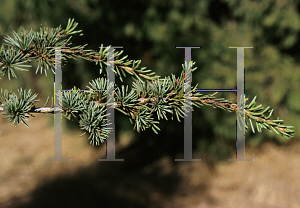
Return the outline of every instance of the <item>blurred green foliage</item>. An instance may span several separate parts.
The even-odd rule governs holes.
[[[74,18],[79,24],[78,29],[83,30],[84,36],[72,38],[73,45],[83,45],[89,43],[88,48],[96,50],[101,45],[123,46],[124,51],[132,59],[142,59],[142,66],[146,66],[156,72],[163,77],[173,74],[179,76],[181,72],[181,65],[184,60],[184,49],[175,49],[175,46],[201,46],[201,49],[192,49],[192,58],[198,68],[193,74],[193,85],[199,84],[198,89],[236,89],[236,49],[229,49],[228,46],[253,46],[253,49],[245,49],[245,94],[251,100],[256,94],[258,103],[274,108],[273,117],[280,117],[285,123],[296,127],[300,126],[298,101],[300,100],[299,91],[300,70],[299,60],[300,0],[267,0],[261,1],[241,0],[209,0],[205,1],[191,0],[150,0],[144,1],[134,0],[120,1],[114,0],[108,1],[86,0],[75,1],[69,0],[27,0],[2,0],[0,10],[0,37],[3,42],[3,36],[23,27],[36,29],[45,24],[50,27],[65,26],[69,18]],[[229,155],[235,152],[236,115],[220,109],[213,109],[209,107],[203,107],[193,112],[193,145],[208,161],[227,160]],[[164,154],[168,154],[174,157],[183,152],[183,122],[165,121],[158,124],[162,131],[156,136],[150,129],[146,132],[136,133],[137,142],[145,148],[152,149],[153,158],[157,158]],[[1,87],[8,89],[16,89],[21,86],[25,89],[33,88],[33,92],[38,92],[43,99],[49,95],[53,95],[53,78],[50,73],[46,79],[43,75],[34,75],[34,69],[29,72],[17,73],[18,79],[11,81],[3,78],[0,82]],[[75,85],[84,89],[90,80],[98,77],[98,67],[86,61],[78,60],[69,63],[63,67],[63,89],[71,88]],[[289,141],[276,134],[265,131],[254,134],[250,131],[246,134],[246,145],[257,146],[267,140],[271,140],[281,144]],[[116,138],[119,130],[126,128],[131,132],[133,127],[128,129],[130,122],[126,119],[116,119]],[[216,97],[235,98],[235,93],[219,93]],[[131,85],[132,79],[127,79],[123,84]],[[116,113],[116,117],[123,118],[120,114]],[[116,84],[121,85],[120,81],[116,79]],[[293,139],[298,139],[297,134]]]

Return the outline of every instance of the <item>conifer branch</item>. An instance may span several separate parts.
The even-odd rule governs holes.
[[[17,125],[20,121],[29,128],[25,121],[35,113],[46,113],[53,114],[58,110],[68,119],[78,121],[80,128],[90,135],[91,144],[104,142],[107,137],[107,133],[111,131],[107,123],[106,107],[114,108],[127,116],[138,132],[151,128],[157,135],[159,121],[154,120],[155,113],[158,120],[163,119],[168,120],[167,114],[171,114],[172,121],[175,114],[178,121],[185,116],[187,111],[193,111],[193,107],[188,108],[186,102],[184,84],[186,80],[184,76],[186,65],[182,65],[183,69],[180,77],[176,78],[173,74],[169,77],[161,78],[145,67],[139,68],[141,61],[128,60],[126,56],[121,57],[122,52],[114,51],[114,61],[107,63],[108,49],[101,47],[99,52],[84,49],[86,45],[62,49],[62,60],[79,57],[100,65],[100,75],[109,65],[114,64],[116,74],[123,82],[122,75],[126,78],[126,73],[132,76],[133,81],[130,92],[124,85],[120,87],[109,84],[109,89],[114,88],[115,94],[113,102],[107,102],[107,80],[103,77],[91,81],[88,87],[90,91],[80,91],[75,87],[70,91],[61,92],[60,106],[50,107],[37,107],[37,94],[31,95],[31,90],[18,90],[18,94],[0,89],[0,112],[8,118],[9,122]],[[70,19],[66,28],[61,30],[61,26],[55,29],[41,28],[39,33],[31,30],[28,34],[25,30],[20,34],[13,32],[14,37],[7,36],[5,39],[7,50],[2,46],[0,52],[0,72],[8,75],[9,81],[11,76],[16,77],[14,70],[27,71],[22,67],[31,67],[25,64],[36,58],[38,66],[36,71],[45,72],[50,68],[53,73],[55,68],[54,64],[55,50],[47,47],[65,47],[71,45],[70,40],[73,34],[81,33],[75,30],[77,23]],[[256,106],[255,97],[248,106],[244,102],[244,111],[253,132],[256,133],[251,120],[255,121],[258,132],[263,128],[271,130],[287,139],[295,134],[292,126],[283,125],[283,120],[273,120],[269,119],[273,111],[268,107],[264,109],[261,105]],[[197,86],[191,88],[191,98],[192,106],[200,107],[205,105],[233,112],[239,112],[238,105],[229,100],[214,97],[217,93],[205,95],[196,92]],[[191,72],[196,71],[195,62],[191,62]],[[238,122],[242,121],[247,132],[248,122],[244,123],[241,117]],[[269,109],[269,116],[264,115]]]

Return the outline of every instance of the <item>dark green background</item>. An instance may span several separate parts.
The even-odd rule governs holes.
[[[256,94],[256,101],[266,107],[274,108],[273,119],[279,118],[284,120],[285,124],[295,126],[295,137],[289,140],[265,130],[261,133],[253,134],[250,129],[246,135],[246,146],[258,146],[267,141],[272,141],[279,145],[283,145],[298,139],[297,130],[299,126],[300,98],[299,90],[300,70],[299,58],[300,34],[300,1],[278,0],[251,1],[227,0],[164,0],[130,0],[124,1],[108,0],[0,0],[0,38],[2,42],[5,35],[11,35],[13,30],[20,32],[23,26],[26,30],[38,30],[40,26],[57,27],[61,24],[64,29],[69,18],[74,18],[79,24],[77,29],[83,30],[84,36],[73,36],[72,41],[74,46],[88,44],[87,49],[98,50],[99,45],[123,46],[124,54],[135,60],[142,59],[141,65],[150,68],[162,77],[174,74],[179,77],[182,69],[181,65],[184,60],[184,49],[175,49],[175,46],[201,46],[201,49],[193,49],[192,58],[198,68],[193,74],[193,85],[199,84],[197,88],[232,89],[236,87],[236,49],[229,49],[230,46],[238,46],[253,47],[253,49],[245,49],[245,94],[251,101]],[[132,176],[136,181],[127,181],[130,190],[143,185],[143,181],[147,181],[163,193],[174,193],[180,178],[173,173],[162,178],[156,171],[151,175],[144,175],[139,170],[164,156],[174,158],[183,157],[183,144],[184,126],[183,121],[160,121],[161,132],[157,135],[150,129],[140,133],[135,132],[135,141],[124,150],[116,153],[116,158],[125,158],[124,164],[107,164],[113,171],[94,176],[93,169],[88,173],[83,171],[72,177],[55,179],[33,192],[34,200],[18,207],[58,207],[63,205],[75,207],[142,207],[151,207],[146,200],[141,205],[122,198],[117,188],[116,179],[123,180],[121,174]],[[200,109],[196,107],[193,113],[193,153],[212,166],[218,161],[226,161],[235,154],[236,127],[236,114],[205,106]],[[35,73],[36,64],[29,72],[17,72],[18,79],[9,80],[4,76],[0,81],[0,87],[16,91],[21,87],[39,94],[41,107],[48,96],[53,96],[53,76],[50,71],[47,76]],[[85,89],[89,82],[99,76],[99,67],[86,60],[71,60],[63,69],[63,89],[75,86]],[[116,140],[119,140],[120,132],[132,131],[133,127],[126,116],[116,111]],[[96,181],[100,177],[107,178],[107,182],[110,186],[100,191]],[[235,98],[235,93],[219,93],[217,97],[231,98]],[[67,128],[78,128],[75,123],[67,122]],[[141,196],[148,199],[148,192],[141,191]],[[123,84],[130,84],[132,80],[128,77]],[[97,169],[103,171],[100,165]],[[120,85],[120,80],[115,81]]]
[[[251,101],[256,94],[256,101],[265,107],[270,106],[275,109],[272,119],[279,117],[284,120],[285,124],[295,126],[296,136],[292,139],[297,139],[297,128],[300,124],[299,114],[300,108],[298,104],[300,100],[299,87],[300,70],[299,59],[300,1],[280,0],[248,1],[228,0],[224,1],[174,0],[170,1],[152,0],[145,1],[135,0],[120,1],[74,0],[34,0],[30,1],[18,0],[2,0],[0,10],[0,35],[2,42],[5,35],[11,35],[13,30],[20,31],[22,27],[28,30],[32,28],[36,31],[40,26],[57,27],[61,24],[64,29],[69,18],[74,18],[79,24],[78,29],[83,30],[84,36],[76,36],[72,38],[73,45],[89,44],[87,48],[97,50],[100,45],[123,46],[124,54],[135,60],[142,59],[141,65],[150,68],[162,77],[174,74],[179,77],[182,69],[181,65],[184,60],[184,49],[175,49],[175,46],[201,46],[201,49],[193,49],[192,58],[198,68],[193,74],[193,85],[199,84],[197,88],[232,89],[236,87],[236,49],[229,49],[228,46],[236,46],[255,47],[251,49],[245,49],[245,89],[246,95]],[[194,153],[200,152],[202,160],[213,163],[218,160],[227,160],[235,151],[236,114],[205,106],[201,109],[195,108],[193,115],[193,139]],[[145,151],[145,155],[139,155],[152,161],[166,154],[174,158],[183,151],[183,137],[184,129],[183,118],[181,123],[176,120],[172,121],[162,121],[159,125],[161,132],[157,135],[149,129],[141,133],[136,133],[137,141],[131,147],[140,146]],[[49,72],[47,77],[39,74],[35,76],[35,67],[29,72],[17,72],[18,79],[8,80],[4,76],[0,81],[0,87],[16,90],[20,87],[39,93],[42,106],[47,96],[53,96],[53,75]],[[86,60],[71,60],[63,69],[63,89],[75,86],[85,89],[88,82],[99,76],[99,67]],[[246,145],[258,146],[265,141],[270,140],[280,144],[288,142],[283,137],[265,130],[261,133],[253,134],[250,129],[246,135]],[[118,140],[118,132],[125,130],[132,131],[133,127],[127,117],[116,111],[116,139]],[[235,98],[235,93],[219,93],[216,97],[223,97],[227,99]],[[130,85],[132,79],[128,78],[124,83]],[[68,128],[75,127],[68,122]],[[120,81],[116,80],[120,86]]]

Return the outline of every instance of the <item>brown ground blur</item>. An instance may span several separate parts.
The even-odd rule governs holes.
[[[255,162],[226,162],[228,158],[224,158],[224,162],[218,163],[213,170],[203,162],[173,163],[170,158],[164,158],[140,169],[127,168],[119,162],[115,163],[107,162],[101,163],[96,160],[105,157],[104,146],[98,150],[90,146],[86,141],[87,137],[77,137],[82,131],[67,132],[63,129],[63,158],[71,158],[72,162],[46,162],[45,159],[53,158],[53,126],[49,125],[49,118],[45,115],[38,115],[27,123],[31,126],[29,130],[22,124],[16,128],[5,119],[0,118],[0,207],[14,207],[18,208],[25,207],[136,207],[195,208],[208,208],[212,207],[219,208],[253,208],[287,208],[300,207],[300,143],[294,142],[287,146],[280,147],[268,142],[258,149],[252,149],[246,148],[246,159],[254,158]],[[122,150],[131,140],[132,135],[124,133],[121,137],[121,144],[117,147]],[[105,206],[100,205],[105,202]]]

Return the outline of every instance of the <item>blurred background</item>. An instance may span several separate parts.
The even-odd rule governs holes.
[[[300,93],[299,35],[300,29],[300,0],[268,0],[260,1],[242,0],[168,0],[164,1],[154,0],[141,1],[135,0],[120,1],[74,0],[0,0],[0,39],[2,45],[5,35],[12,35],[12,31],[32,30],[37,31],[41,27],[66,27],[69,18],[74,18],[79,24],[76,30],[82,30],[84,36],[74,36],[72,40],[73,46],[88,44],[87,49],[98,50],[100,45],[123,46],[124,54],[133,60],[142,60],[141,67],[145,66],[163,77],[173,75],[180,76],[184,59],[184,50],[174,48],[178,46],[202,46],[192,50],[192,58],[198,68],[193,74],[193,86],[198,85],[198,89],[236,89],[236,49],[229,49],[230,46],[254,47],[245,51],[245,96],[251,100],[257,95],[257,103],[274,110],[272,119],[280,118],[288,125],[295,126],[295,137],[289,140],[263,129],[262,133],[254,133],[249,129],[246,135],[246,159],[254,159],[254,162],[227,162],[235,157],[236,127],[236,114],[206,106],[193,109],[193,158],[203,159],[201,162],[174,162],[175,159],[183,158],[184,124],[176,120],[160,121],[159,126],[161,130],[157,136],[151,129],[138,133],[134,131],[129,118],[115,110],[116,130],[116,158],[124,159],[124,162],[98,162],[97,159],[105,158],[105,143],[98,147],[90,146],[86,135],[78,137],[82,132],[76,123],[63,118],[63,158],[71,159],[71,162],[48,162],[44,160],[53,158],[53,119],[42,114],[28,120],[29,130],[21,123],[16,127],[5,119],[0,118],[0,207],[14,207],[18,208],[33,207],[167,207],[173,208],[192,207],[239,207],[300,207],[300,200],[297,196],[300,190],[299,165],[300,154],[297,130],[300,125]],[[33,62],[30,72],[16,72],[17,78],[9,81],[6,75],[0,81],[0,88],[16,91],[21,87],[37,93],[42,107],[48,96],[53,96],[53,74],[49,70],[48,75],[35,73],[37,66]],[[68,60],[67,65],[63,66],[63,88],[68,89],[74,86],[86,89],[90,81],[99,77],[99,67],[85,60]],[[237,101],[235,93],[223,92],[215,96]],[[131,86],[132,79],[128,76],[123,83],[116,77],[116,83]]]

